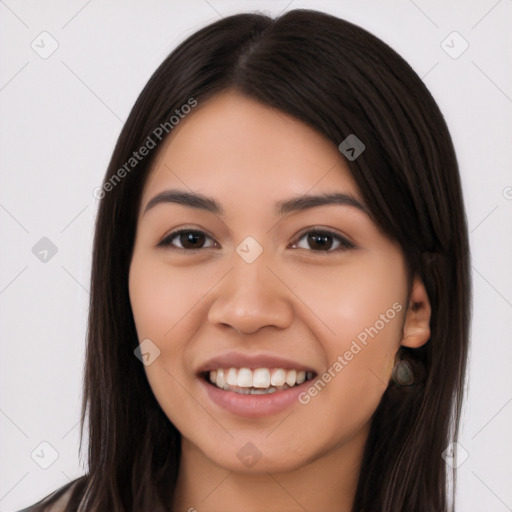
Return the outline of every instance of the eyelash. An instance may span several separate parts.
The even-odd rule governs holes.
[[[356,246],[345,238],[335,232],[325,229],[314,228],[304,231],[293,245],[295,245],[306,236],[309,234],[324,235],[331,237],[339,242],[339,247],[335,249],[329,249],[325,251],[320,250],[308,249],[310,252],[319,253],[340,252],[349,249],[354,249]],[[177,237],[185,233],[193,233],[197,235],[204,235],[213,240],[213,238],[203,231],[189,228],[183,228],[172,232],[165,237],[156,245],[159,247],[169,248],[184,254],[194,254],[199,251],[212,248],[213,247],[209,247],[194,249],[186,249],[173,246],[171,242]]]

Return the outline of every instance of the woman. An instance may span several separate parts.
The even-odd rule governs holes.
[[[449,133],[435,101],[409,65],[383,42],[351,23],[311,10],[293,10],[275,19],[256,13],[230,16],[197,31],[168,56],[142,91],[122,131],[98,196],[101,200],[95,233],[82,426],[89,419],[89,472],[28,510],[132,511],[149,510],[248,511],[297,510],[406,512],[452,510],[448,483],[455,476],[442,457],[457,437],[467,352],[470,295],[468,237],[457,162]]]

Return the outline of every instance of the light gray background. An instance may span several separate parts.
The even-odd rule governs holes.
[[[512,174],[510,164],[512,160],[512,0],[442,1],[413,0],[315,1],[225,0],[156,1],[0,1],[0,167],[2,175],[0,198],[1,271],[0,276],[1,401],[0,406],[0,512],[19,510],[84,472],[78,456],[79,420],[93,224],[98,204],[92,190],[100,185],[119,131],[143,85],[168,53],[185,37],[217,18],[249,9],[275,13],[301,7],[326,11],[361,25],[394,47],[425,81],[445,115],[457,149],[467,208],[473,257],[474,307],[469,383],[460,443],[470,457],[459,467],[458,512],[505,512],[512,509],[512,445],[509,438],[512,425],[512,271]],[[42,237],[49,237],[59,251],[44,263],[31,250]],[[48,469],[42,469],[31,457],[43,464],[51,462],[51,450],[39,444],[45,440],[60,454]],[[42,32],[47,31],[59,46],[46,60],[36,53],[51,50],[52,40]],[[456,31],[470,44],[466,51],[454,59],[465,43],[451,32]]]

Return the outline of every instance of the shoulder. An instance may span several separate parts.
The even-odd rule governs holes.
[[[74,488],[74,486],[70,486],[68,489],[54,504],[49,507],[47,512],[64,512],[67,504],[68,503]]]
[[[79,487],[81,482],[83,481],[83,477],[69,483],[55,491],[38,502],[18,512],[65,512],[66,507],[76,487]]]

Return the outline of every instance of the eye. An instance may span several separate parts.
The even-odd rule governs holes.
[[[200,249],[215,247],[216,243],[212,238],[202,231],[191,229],[180,229],[173,232],[168,235],[160,242],[157,245],[161,247],[168,247],[179,250],[182,252],[188,252]],[[214,241],[210,246],[203,246],[203,245],[207,239]],[[181,245],[176,245],[177,243]],[[176,240],[176,242],[172,241]]]
[[[313,252],[335,252],[355,248],[355,245],[342,236],[329,230],[321,229],[312,229],[302,234],[296,243],[291,245],[292,248],[310,249]],[[190,252],[201,249],[213,248],[218,246],[214,239],[201,230],[183,228],[170,233],[162,241],[157,244],[160,247],[168,247],[183,252]],[[204,245],[209,239],[212,243],[209,245]]]
[[[299,248],[306,249],[311,248],[313,252],[330,252],[341,251],[355,248],[355,245],[342,236],[329,230],[319,229],[314,229],[303,233],[296,243],[292,245],[292,248]],[[302,240],[306,240],[301,244]]]

